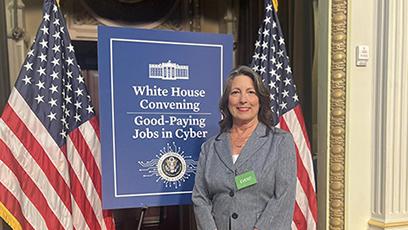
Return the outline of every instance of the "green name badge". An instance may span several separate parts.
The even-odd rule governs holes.
[[[254,171],[249,171],[235,177],[235,179],[236,185],[238,190],[240,190],[247,187],[251,186],[257,183],[256,177]]]

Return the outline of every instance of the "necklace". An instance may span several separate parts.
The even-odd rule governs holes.
[[[242,148],[243,147],[244,143],[239,143],[241,144],[234,143],[234,146],[238,148]]]
[[[242,127],[242,125],[240,129],[239,127],[233,128],[231,130],[231,137],[230,135],[232,147],[234,152],[238,152],[239,153],[241,149],[246,143],[249,138],[255,129],[256,128],[256,124],[252,124],[252,125],[246,127]]]
[[[233,145],[234,146],[238,148],[242,148],[246,143],[252,133],[253,132],[244,133],[241,135],[237,134],[239,133],[232,132],[231,135],[231,141]]]

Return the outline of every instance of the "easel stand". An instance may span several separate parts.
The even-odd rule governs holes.
[[[137,230],[141,230],[142,228],[142,226],[145,214],[148,208],[149,207],[143,207],[141,210],[139,221]]]

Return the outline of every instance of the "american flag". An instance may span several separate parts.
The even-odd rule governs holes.
[[[101,158],[98,121],[77,62],[63,17],[54,0],[44,0],[43,18],[33,44],[30,49],[0,120],[0,216],[14,229],[114,229],[114,224],[110,213],[103,211],[101,201]]]
[[[298,96],[296,93],[296,88],[289,63],[289,59],[286,52],[285,43],[276,12],[270,1],[265,0],[265,17],[259,31],[259,37],[255,44],[255,53],[252,60],[251,67],[260,74],[264,82],[270,91],[271,107],[273,114],[273,124],[288,131],[293,135],[296,147],[297,163],[297,178],[296,199],[294,215],[292,225],[292,229],[316,229],[317,221],[317,209],[316,192],[312,159],[310,143],[307,134]]]

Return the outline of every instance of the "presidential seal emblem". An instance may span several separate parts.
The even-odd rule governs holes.
[[[189,179],[191,175],[196,173],[197,165],[197,161],[193,160],[191,156],[185,154],[181,149],[182,148],[176,146],[174,141],[171,146],[168,142],[167,146],[162,148],[159,155],[155,155],[157,157],[148,161],[138,161],[138,164],[142,167],[138,170],[143,173],[143,177],[148,178],[157,177],[156,182],[161,182],[165,184],[165,187],[172,187],[179,188],[182,184],[184,182]]]
[[[158,162],[157,165],[158,174],[164,179],[171,182],[173,181],[177,181],[181,178],[183,177],[186,172],[186,162],[183,157],[179,154],[174,152],[167,152],[160,157]]]

